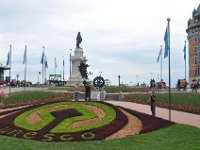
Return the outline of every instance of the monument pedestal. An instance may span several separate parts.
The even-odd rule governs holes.
[[[71,78],[70,76],[67,82],[66,81],[66,86],[74,86],[78,83],[80,85],[84,85],[82,84],[83,80],[87,80],[85,79],[83,79],[80,73],[79,69],[80,63],[83,61],[84,62],[88,61],[87,60],[85,56],[83,56],[83,49],[81,48],[75,48],[74,55],[73,57],[72,55],[72,67]]]
[[[97,90],[92,90],[91,95],[91,100],[101,101],[105,100],[106,95],[106,91],[103,89],[98,90],[100,89],[95,89]]]

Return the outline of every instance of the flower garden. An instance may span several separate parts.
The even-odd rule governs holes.
[[[58,149],[62,150],[66,149],[105,149],[103,150],[112,149],[133,149],[137,150],[146,149],[179,149],[180,147],[184,150],[193,149],[198,149],[200,145],[199,146],[200,135],[195,133],[200,133],[199,128],[179,124],[175,124],[166,120],[120,107],[113,106],[104,102],[72,102],[72,94],[55,93],[43,92],[27,92],[14,93],[1,99],[0,112],[0,137],[1,149],[11,150],[16,149],[28,149],[32,150],[39,149],[47,150],[52,149]],[[145,103],[142,98],[138,96],[136,100],[132,97],[124,97],[127,98],[132,98],[127,100]]]
[[[0,135],[8,136],[18,138],[28,139],[41,141],[46,142],[57,141],[55,142],[74,141],[102,140],[122,138],[147,132],[157,130],[175,124],[166,120],[137,112],[119,107],[114,106],[103,102],[75,102],[69,101],[72,95],[66,93],[65,95],[53,97],[54,98],[43,98],[31,100],[9,104],[2,104],[1,107],[2,108],[14,107],[16,109],[10,109],[0,112]],[[21,106],[23,107],[16,107]]]
[[[197,114],[200,114],[200,105],[197,103],[191,103],[187,104],[182,102],[183,103],[179,103],[175,101],[174,103],[174,100],[171,104],[171,109],[183,111]],[[149,99],[145,98],[140,98],[133,96],[124,96],[123,101],[131,102],[136,103],[148,105],[150,105],[150,103]],[[162,97],[160,100],[159,98],[157,102],[156,103],[156,104],[158,107],[169,108],[169,102],[163,101],[162,102]],[[186,101],[192,101],[188,99],[187,99]],[[185,96],[187,96],[186,94]]]

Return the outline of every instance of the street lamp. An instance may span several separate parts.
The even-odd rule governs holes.
[[[139,86],[139,80],[138,82],[139,75],[136,75],[137,84],[135,85]]]
[[[39,77],[41,74],[40,70],[38,73],[38,85],[39,83]]]
[[[119,88],[120,86],[120,80],[121,76],[119,75],[118,74],[119,84]]]
[[[19,82],[18,84],[19,80],[18,82],[19,74],[16,75],[17,81],[17,88],[18,86]]]
[[[16,75],[17,81],[18,83],[19,74]]]
[[[103,71],[99,71],[100,77],[102,73],[102,72]]]

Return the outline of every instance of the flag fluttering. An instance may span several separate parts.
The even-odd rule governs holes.
[[[183,51],[184,53],[184,59],[186,62],[186,43],[185,43]]]
[[[160,50],[157,58],[157,62],[159,62],[161,55],[161,48]]]
[[[164,37],[164,41],[165,45],[164,50],[164,58],[168,57],[169,41],[168,29],[166,26],[166,29]]]
[[[70,51],[70,59],[69,57],[71,63],[72,60],[72,55]]]
[[[48,68],[48,64],[46,56],[45,59],[45,68]]]
[[[11,65],[10,64],[11,59],[10,56],[10,50],[7,55],[6,67],[7,66]]]
[[[44,64],[45,60],[44,62],[45,56],[44,52],[43,50],[40,62],[42,64]]]
[[[55,60],[55,68],[57,68],[57,65],[56,56],[54,60]]]
[[[27,63],[27,50],[25,48],[23,59],[23,64]]]

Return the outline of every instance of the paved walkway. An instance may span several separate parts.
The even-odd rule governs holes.
[[[183,112],[179,111],[171,110],[171,121],[175,122],[176,123],[184,124],[194,126],[200,128],[200,115],[198,115],[190,113]],[[130,102],[114,101],[108,100],[110,101],[104,101],[106,102],[117,106],[121,106],[125,108],[131,109],[136,111],[148,114],[151,114],[150,107],[151,106],[146,105],[138,104]],[[156,116],[164,119],[169,120],[169,111],[168,109],[156,107]]]

